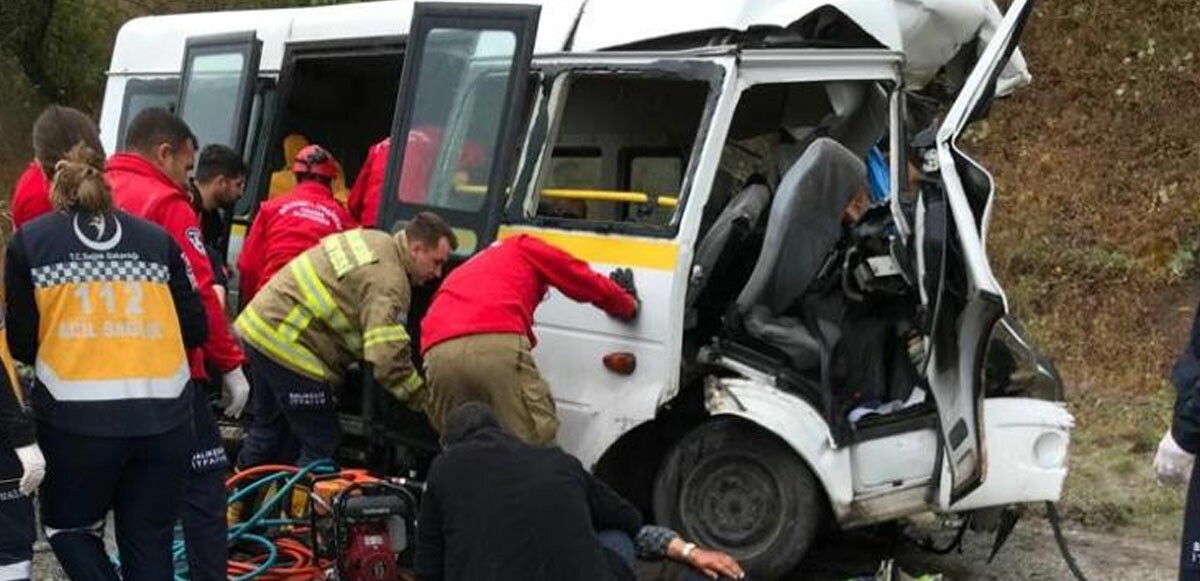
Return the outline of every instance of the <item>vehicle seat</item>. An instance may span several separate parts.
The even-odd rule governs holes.
[[[832,138],[823,137],[815,140],[783,176],[770,208],[762,250],[747,283],[736,300],[736,309],[748,334],[785,352],[798,370],[823,365],[821,356],[832,350],[838,331],[836,322],[814,320],[809,322],[783,314],[802,297],[815,280],[822,266],[842,235],[842,217],[844,210],[856,193],[867,188],[865,166],[859,157]]]
[[[770,193],[765,185],[756,184],[747,187],[737,194],[733,199],[716,218],[697,246],[689,281],[685,302],[686,309],[690,312],[715,274],[722,271],[718,263],[723,263],[733,257],[739,257],[744,249],[744,243],[760,220],[770,201]]]

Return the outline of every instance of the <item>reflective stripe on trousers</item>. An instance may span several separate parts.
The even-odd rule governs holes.
[[[77,533],[88,534],[97,538],[103,539],[105,527],[105,520],[100,520],[88,525],[66,529],[58,529],[47,526],[44,526],[45,535],[48,540],[60,534],[67,533]]]
[[[0,581],[17,581],[31,579],[32,567],[31,561],[26,560],[21,562],[4,565],[0,565]]]

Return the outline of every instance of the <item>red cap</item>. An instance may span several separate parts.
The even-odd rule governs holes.
[[[297,174],[309,174],[323,177],[333,180],[336,176],[336,163],[332,155],[319,145],[308,145],[299,151],[296,156],[291,170]]]

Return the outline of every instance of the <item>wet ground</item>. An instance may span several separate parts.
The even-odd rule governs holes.
[[[991,565],[986,562],[993,542],[990,534],[967,534],[961,551],[942,556],[929,554],[885,531],[875,530],[845,533],[818,544],[807,559],[787,581],[843,581],[874,571],[882,560],[892,556],[903,571],[910,574],[941,573],[947,581],[1069,581],[1073,579],[1059,552],[1047,522],[1033,516],[1018,524],[1013,535]],[[1079,566],[1090,581],[1111,581],[1135,579],[1142,581],[1174,581],[1178,548],[1171,543],[1149,541],[1120,534],[1091,532],[1068,528],[1066,534]],[[66,580],[45,543],[38,543],[34,580]],[[943,545],[953,537],[949,532],[934,540]]]
[[[1013,581],[1022,580],[1053,581],[1074,579],[1060,554],[1048,523],[1044,519],[1030,518],[1017,525],[1016,530],[990,565],[987,560],[992,548],[992,536],[988,534],[967,534],[961,551],[946,555],[936,555],[923,551],[906,541],[895,542],[894,536],[876,531],[850,533],[814,548],[809,557],[789,581],[843,581],[871,571],[884,559],[892,555],[902,570],[911,575],[941,573],[947,581]],[[1178,548],[1171,543],[1148,541],[1119,534],[1091,532],[1069,528],[1065,531],[1071,551],[1088,581],[1110,581],[1136,579],[1144,581],[1173,581],[1176,577],[1176,563]],[[937,541],[943,546],[954,537],[948,533]]]

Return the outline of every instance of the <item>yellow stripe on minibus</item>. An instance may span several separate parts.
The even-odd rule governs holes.
[[[587,262],[662,270],[674,270],[678,254],[678,247],[674,241],[639,238],[617,235],[602,235],[523,227],[504,226],[500,228],[498,236],[501,240],[522,234],[531,235],[566,251],[578,258]]]

